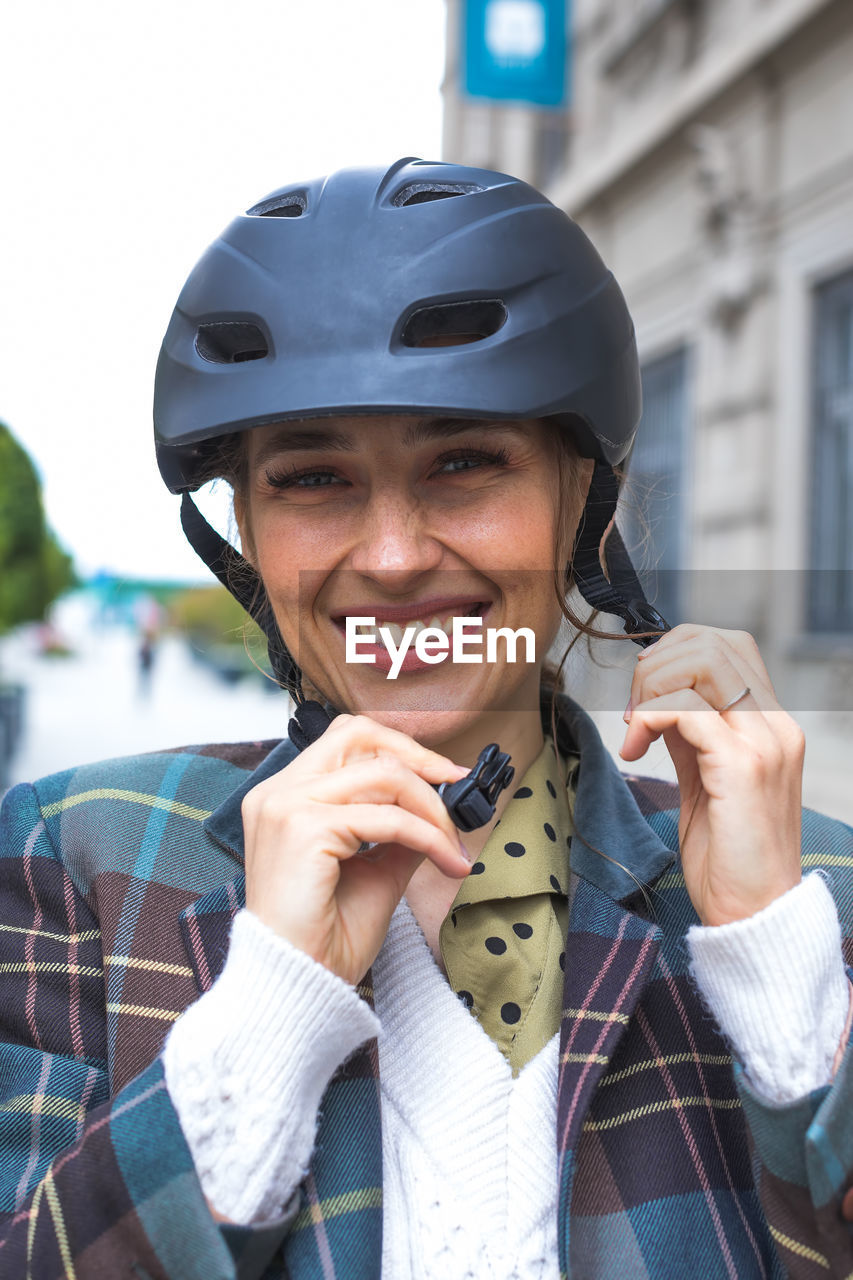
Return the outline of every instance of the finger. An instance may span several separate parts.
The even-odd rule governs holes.
[[[752,648],[759,654],[753,638],[746,632],[718,632],[713,629],[683,627],[684,632],[691,632],[685,639],[668,645],[666,650],[648,662],[638,663],[635,669],[630,700],[623,719],[629,722],[633,706],[673,691],[673,684],[688,687],[691,679],[698,693],[738,731],[748,732],[750,723],[744,716],[752,716],[757,706],[766,724],[791,757],[803,756],[806,742],[801,727],[778,703],[775,692],[758,654],[760,669],[757,675],[744,656]],[[723,657],[713,669],[702,674],[702,663],[708,659],[700,655],[707,650],[694,651],[692,644],[709,641]],[[731,647],[727,637],[736,637],[737,647]]]
[[[347,804],[363,803],[382,804],[395,804],[441,828],[452,842],[458,842],[458,832],[441,798],[431,785],[395,757],[359,761],[346,765],[332,773],[324,773],[311,780],[306,792],[310,799],[322,803]]]
[[[638,666],[632,679],[631,702],[634,706],[671,695],[679,690],[693,688],[710,707],[719,710],[740,696],[745,688],[752,694],[752,710],[770,711],[778,708],[776,701],[758,686],[754,689],[748,683],[750,676],[728,652],[712,649],[703,643],[695,648],[688,643],[673,650],[668,658],[664,657],[651,666]]]
[[[431,784],[458,780],[470,772],[468,767],[459,765],[448,757],[423,746],[404,733],[380,724],[364,715],[353,716],[342,715],[337,717],[322,737],[303,752],[298,759],[305,759],[315,765],[322,761],[324,767],[334,769],[356,760],[384,756],[401,760]]]
[[[730,659],[746,678],[744,682],[757,689],[763,690],[775,703],[776,699],[775,690],[754,637],[746,631],[711,627],[699,624],[680,624],[638,654],[638,666],[654,665],[662,655],[672,655],[673,651],[688,642],[705,643],[727,652]]]
[[[728,751],[730,758],[747,747],[773,758],[782,749],[763,716],[754,714],[758,709],[751,694],[743,699],[743,703],[752,702],[752,715],[744,713],[747,732],[735,731],[738,727],[728,722],[731,712],[722,717],[693,689],[684,689],[642,704],[633,709],[630,722],[620,754],[626,760],[638,760],[666,729],[676,729],[683,739],[702,752]]]
[[[391,843],[401,845],[427,858],[444,874],[458,878],[468,874],[471,864],[463,852],[458,835],[453,840],[431,822],[394,805],[362,803],[358,804],[316,806],[324,826],[322,852],[339,859],[354,857],[362,843],[381,845]]]

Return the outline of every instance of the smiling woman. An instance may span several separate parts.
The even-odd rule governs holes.
[[[541,664],[483,663],[475,674],[466,663],[422,664],[413,651],[403,664],[395,688],[385,678],[393,663],[386,649],[367,664],[345,660],[345,618],[366,616],[394,625],[477,614],[489,628],[531,628],[543,656],[554,640],[561,617],[554,581],[559,492],[556,433],[542,423],[425,420],[398,415],[338,418],[333,436],[325,424],[260,427],[248,434],[247,484],[236,492],[235,505],[244,553],[261,580],[284,642],[306,679],[337,708],[370,713],[378,722],[408,731],[427,744],[447,743],[488,708],[529,713],[515,717],[507,751],[524,760],[542,746],[538,707]],[[581,509],[578,505],[567,517],[575,529]]]
[[[539,193],[504,174],[406,159],[386,171],[354,170],[276,191],[233,221],[189,276],[164,339],[154,392],[157,459],[193,546],[266,631],[274,674],[298,707],[279,743],[207,744],[69,771],[9,794],[2,825],[3,1098],[0,1257],[10,1274],[264,1277],[515,1278],[848,1276],[853,1268],[845,1195],[853,1169],[850,935],[853,930],[853,831],[800,808],[803,734],[779,705],[755,643],[747,634],[665,622],[644,600],[613,521],[621,474],[640,416],[637,351],[621,291],[581,230]],[[662,736],[679,775],[677,788],[620,774],[588,717],[544,661],[563,620],[594,636],[569,603],[574,586],[594,608],[612,612],[641,649],[631,682],[622,759],[634,761]],[[231,482],[242,555],[205,524],[188,495],[214,475]],[[508,642],[449,654],[451,637],[466,633],[531,640],[523,661]]]

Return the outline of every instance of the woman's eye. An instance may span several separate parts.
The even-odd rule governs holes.
[[[265,477],[267,484],[274,488],[279,489],[297,488],[301,489],[327,487],[339,478],[332,472],[328,471],[313,470],[315,471],[290,471],[268,472]]]
[[[452,471],[466,470],[481,464],[483,459],[467,457],[463,458],[452,459],[444,464],[444,469]]]
[[[495,452],[486,452],[482,451],[459,453],[440,461],[440,466],[443,471],[457,472],[471,470],[483,466],[505,466],[509,458],[505,450],[500,450]]]

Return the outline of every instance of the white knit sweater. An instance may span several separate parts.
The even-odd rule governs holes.
[[[437,965],[405,900],[395,913],[384,947],[373,967],[376,1010],[380,1021],[379,1046],[383,1141],[383,1275],[398,1277],[484,1278],[530,1280],[558,1276],[556,1225],[557,1162],[555,1141],[559,1034],[555,1035],[514,1080],[509,1062],[452,991]]]
[[[504,1056],[448,987],[405,900],[399,906],[374,967],[375,1015],[349,986],[278,937],[246,910],[235,917],[228,959],[219,980],[176,1023],[163,1050],[166,1080],[208,1199],[223,1215],[240,1222],[272,1221],[284,1211],[309,1165],[321,1096],[336,1067],[367,1039],[378,1035],[382,1100],[383,1200],[383,1274],[401,1280],[557,1277],[555,1128],[558,1055],[557,1035],[514,1079]],[[756,1086],[782,1102],[829,1080],[832,1060],[848,1015],[848,997],[835,904],[820,875],[813,875],[753,919],[717,929],[694,928],[688,936],[698,982]],[[800,962],[794,972],[787,961],[794,946]]]

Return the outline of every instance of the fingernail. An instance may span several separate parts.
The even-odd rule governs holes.
[[[632,713],[633,705],[632,701],[629,697],[629,700],[623,713],[623,719],[626,723],[630,723]]]
[[[462,856],[469,865],[472,860],[470,855],[458,834],[457,836],[459,850]]]

